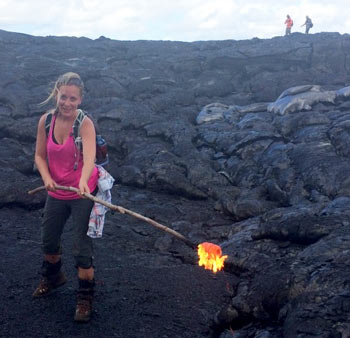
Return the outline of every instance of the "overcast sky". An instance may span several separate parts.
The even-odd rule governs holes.
[[[117,40],[168,40],[187,41],[232,39],[237,40],[256,38],[270,38],[284,34],[286,13],[290,15],[294,21],[292,32],[304,32],[304,27],[300,27],[305,21],[305,16],[309,15],[315,24],[309,33],[328,32],[350,33],[349,0],[235,0],[56,0],[0,0],[0,29],[38,36],[83,36],[93,39],[103,36]]]

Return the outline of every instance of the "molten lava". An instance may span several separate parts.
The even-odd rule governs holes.
[[[198,245],[199,266],[204,266],[205,269],[211,270],[215,273],[223,268],[225,259],[229,256],[226,256],[228,255],[222,256],[222,251],[220,247],[220,246],[207,242],[205,242]]]

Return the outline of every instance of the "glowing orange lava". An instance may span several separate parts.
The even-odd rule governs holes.
[[[220,247],[220,246],[207,242],[205,242],[198,245],[198,251],[199,263],[198,261],[199,266],[204,266],[205,269],[211,270],[215,273],[223,268],[225,259],[227,259],[227,255],[222,256],[222,251]]]

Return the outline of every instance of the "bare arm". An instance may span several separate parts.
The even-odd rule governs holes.
[[[42,115],[40,119],[38,124],[36,141],[35,158],[35,163],[39,171],[45,186],[46,190],[54,191],[56,184],[53,180],[50,174],[47,162],[46,140],[47,140],[45,128],[45,122],[47,114]]]
[[[95,166],[96,148],[96,136],[95,129],[93,123],[90,118],[86,117],[83,122],[80,129],[80,135],[82,139],[83,149],[83,165],[82,172],[79,184],[79,189],[82,195],[84,192],[90,193],[88,186],[88,181],[92,173]]]

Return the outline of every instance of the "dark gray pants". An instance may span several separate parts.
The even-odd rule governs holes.
[[[76,262],[76,266],[86,269],[92,267],[93,250],[92,239],[86,235],[87,232],[90,215],[94,202],[88,199],[61,200],[48,196],[45,206],[44,213],[44,217],[42,225],[42,246],[44,254],[51,255],[59,255],[62,253],[61,238],[62,233],[67,220],[71,215],[73,222],[73,254]]]

